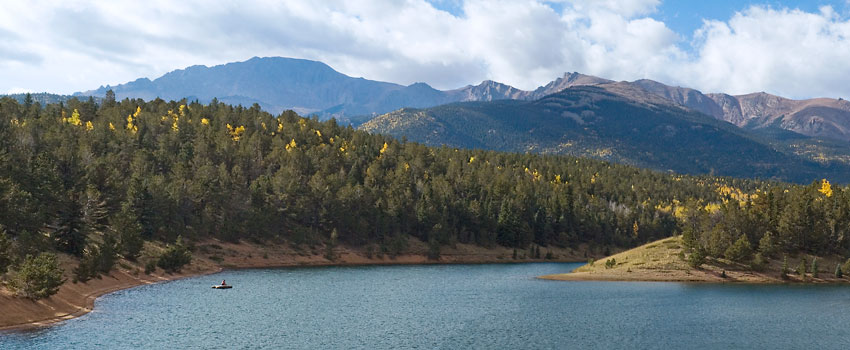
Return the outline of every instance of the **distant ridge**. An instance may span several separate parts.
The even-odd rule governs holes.
[[[669,98],[643,89],[634,83],[615,82],[585,86],[579,85],[530,101],[506,100],[486,102],[462,102],[421,109],[402,109],[376,117],[361,126],[366,131],[390,135],[429,145],[526,153],[560,154],[601,159],[640,167],[686,174],[707,174],[748,178],[754,177],[802,183],[808,183],[825,177],[838,182],[850,182],[850,146],[833,144],[802,136],[796,138],[785,135],[770,135],[739,127],[672,102],[672,98],[709,105],[712,100],[692,91],[672,90]],[[813,149],[815,154],[798,151]]]
[[[246,105],[258,104],[274,114],[289,108],[303,114],[317,114],[322,120],[332,117],[350,121],[352,117],[363,116],[357,120],[363,122],[375,116],[402,108],[425,108],[454,102],[512,100],[536,100],[575,86],[596,86],[636,102],[673,104],[749,129],[781,129],[804,135],[850,142],[850,103],[844,100],[823,98],[803,100],[793,100],[764,93],[757,93],[735,96],[722,93],[705,94],[695,89],[670,86],[644,78],[633,82],[619,82],[575,72],[567,73],[551,82],[532,91],[521,90],[495,81],[487,80],[479,84],[446,91],[437,90],[425,83],[416,83],[408,86],[347,76],[321,62],[283,57],[255,57],[248,60],[209,67],[197,65],[173,71],[153,80],[142,78],[121,85],[104,87],[74,94],[78,96],[103,97],[108,89],[112,89],[118,98],[167,99],[196,99],[207,102],[215,98],[223,102]]]
[[[78,92],[73,95],[103,97],[108,90],[113,90],[118,98],[141,98],[147,100],[158,98],[170,100],[195,99],[207,102],[214,98],[227,103],[249,105],[256,103],[275,114],[289,108],[303,114],[317,114],[323,119],[334,117],[345,119],[354,116],[372,116],[403,108],[424,108],[453,102],[476,101],[491,101],[507,99],[532,100],[560,91],[571,86],[601,84],[612,81],[577,73],[569,73],[533,91],[524,91],[502,83],[486,80],[479,84],[446,91],[437,90],[425,83],[415,83],[408,86],[353,77],[338,72],[322,62],[282,57],[255,57],[248,60],[209,67],[198,65],[173,71],[153,80],[143,78],[115,86],[102,86],[97,89]]]
[[[26,96],[29,95],[33,103],[38,103],[44,105],[52,103],[66,102],[75,96],[66,95],[62,95],[42,92],[40,93],[20,93],[4,95],[0,95],[0,97],[6,96],[11,98],[15,100],[19,103],[26,103]],[[94,100],[98,101],[101,99],[96,99]]]
[[[281,57],[253,58],[249,60],[210,67],[194,66],[170,72],[154,80],[143,78],[116,86],[103,86],[98,89],[75,93],[76,96],[102,96],[112,88],[117,98],[168,99],[197,99],[207,102],[215,98],[223,102],[246,105],[257,103],[265,109],[276,113],[289,108],[303,114],[317,114],[322,118],[380,114],[404,107],[427,107],[459,101],[486,101],[504,99],[528,99],[529,93],[497,82],[485,81],[478,85],[446,91],[437,90],[424,83],[416,83],[406,86],[397,84],[350,77],[338,72],[321,62]]]

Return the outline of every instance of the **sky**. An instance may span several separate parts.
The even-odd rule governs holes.
[[[209,66],[267,56],[282,56],[322,61],[346,75],[409,85],[421,81],[440,89],[452,89],[490,79],[528,90],[543,85],[567,72],[578,72],[616,80],[652,79],[667,84],[696,88],[704,92],[748,93],[762,91],[793,98],[850,97],[850,0],[797,1],[783,0],[746,1],[624,0],[334,0],[312,1],[235,0],[63,1],[35,0],[4,0],[0,15],[0,93],[43,92],[66,94],[124,83],[142,77],[155,78],[173,70],[199,64]]]

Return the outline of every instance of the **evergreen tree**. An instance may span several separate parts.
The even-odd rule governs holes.
[[[6,273],[7,269],[13,263],[12,256],[12,242],[9,237],[6,231],[0,226],[0,276]]]
[[[106,274],[110,272],[116,263],[118,251],[118,243],[113,234],[109,233],[103,235],[103,242],[99,246],[99,255],[97,261],[97,272]]]
[[[812,261],[811,272],[813,277],[816,278],[818,277],[819,268],[818,263],[817,257],[814,257]]]
[[[805,278],[806,274],[807,264],[806,258],[805,257],[800,260],[800,261],[797,268],[797,274],[802,277],[800,278]]]
[[[786,279],[788,278],[789,268],[787,256],[784,256],[783,259],[783,263],[781,269],[781,275],[780,275],[782,279]]]
[[[842,271],[850,271],[850,259],[847,259],[843,265],[841,267]]]
[[[62,252],[74,255],[81,256],[86,243],[86,237],[81,212],[81,206],[74,200],[65,201],[63,208],[60,212],[54,224],[49,226],[50,232],[50,236],[53,240],[57,249]]]
[[[748,239],[745,234],[740,236],[738,240],[733,244],[725,251],[725,255],[727,259],[738,262],[743,262],[749,259],[752,252],[750,244]]]
[[[337,243],[338,234],[335,228],[331,233],[330,238],[325,245],[326,250],[325,254],[325,258],[329,260],[334,261],[336,258],[335,248]]]
[[[123,257],[134,262],[140,256],[144,241],[142,237],[142,228],[136,217],[128,206],[123,206],[121,210],[112,217],[110,219],[109,223],[111,235],[118,235],[118,245],[117,250]]]
[[[72,270],[74,283],[81,282],[85,283],[92,278],[99,275],[98,266],[100,252],[97,246],[93,245],[89,245],[85,250],[77,266]]]
[[[688,265],[692,268],[700,268],[706,261],[706,257],[705,253],[703,249],[697,248],[690,253],[688,257]]]
[[[761,254],[765,257],[772,257],[776,254],[777,248],[773,233],[767,231],[762,237],[759,241],[759,245],[758,249]]]
[[[106,91],[105,96],[103,100],[103,107],[112,107],[116,104],[116,99],[114,91],[110,89]]]

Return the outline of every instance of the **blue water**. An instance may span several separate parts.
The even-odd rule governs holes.
[[[847,349],[850,345],[850,286],[780,286],[618,282],[566,282],[537,280],[535,276],[572,270],[580,264],[541,263],[535,264],[341,267],[240,270],[134,288],[99,297],[93,313],[36,331],[0,333],[0,349],[97,349],[152,348],[323,349],[734,349]],[[236,287],[229,290],[213,290],[209,286],[224,279]]]

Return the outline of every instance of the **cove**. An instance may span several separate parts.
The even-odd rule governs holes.
[[[514,264],[329,267],[238,270],[139,287],[108,294],[98,299],[93,313],[43,329],[0,333],[0,349],[86,348],[91,349],[141,348],[218,348],[285,349],[325,348],[348,349],[668,349],[672,348],[705,349],[751,348],[760,349],[846,349],[850,311],[850,288],[842,286],[774,285],[725,285],[643,282],[571,282],[539,280],[536,276],[570,271],[582,264],[554,263]],[[210,286],[224,279],[235,288],[228,290],[213,290]]]

